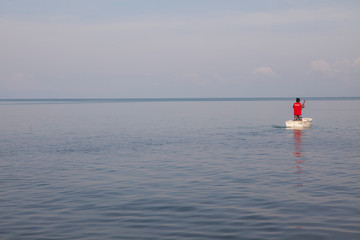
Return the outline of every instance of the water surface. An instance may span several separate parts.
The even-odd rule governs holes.
[[[292,99],[260,99],[249,101],[239,99],[224,101],[192,99],[188,101],[99,101],[95,100],[79,101],[70,100],[24,101],[1,101],[0,106],[1,115],[0,138],[0,239],[360,239],[360,140],[360,100],[316,99],[307,101],[304,117],[313,117],[313,125],[310,129],[296,130],[284,128],[285,121],[291,118]]]

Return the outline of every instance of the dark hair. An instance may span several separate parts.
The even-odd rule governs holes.
[[[300,98],[296,98],[296,102],[300,102]]]

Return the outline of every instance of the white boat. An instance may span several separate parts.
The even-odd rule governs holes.
[[[306,128],[310,127],[312,122],[312,118],[304,118],[300,121],[298,121],[290,120],[286,121],[286,127],[289,128]]]

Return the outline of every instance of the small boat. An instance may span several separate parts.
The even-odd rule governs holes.
[[[306,128],[310,127],[312,122],[312,118],[304,118],[300,121],[298,121],[290,120],[286,121],[286,127],[289,128]]]

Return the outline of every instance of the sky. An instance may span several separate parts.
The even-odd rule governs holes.
[[[250,1],[234,0],[27,0],[0,0],[0,98],[130,98],[245,97],[341,97],[360,96],[360,0],[254,0]]]

